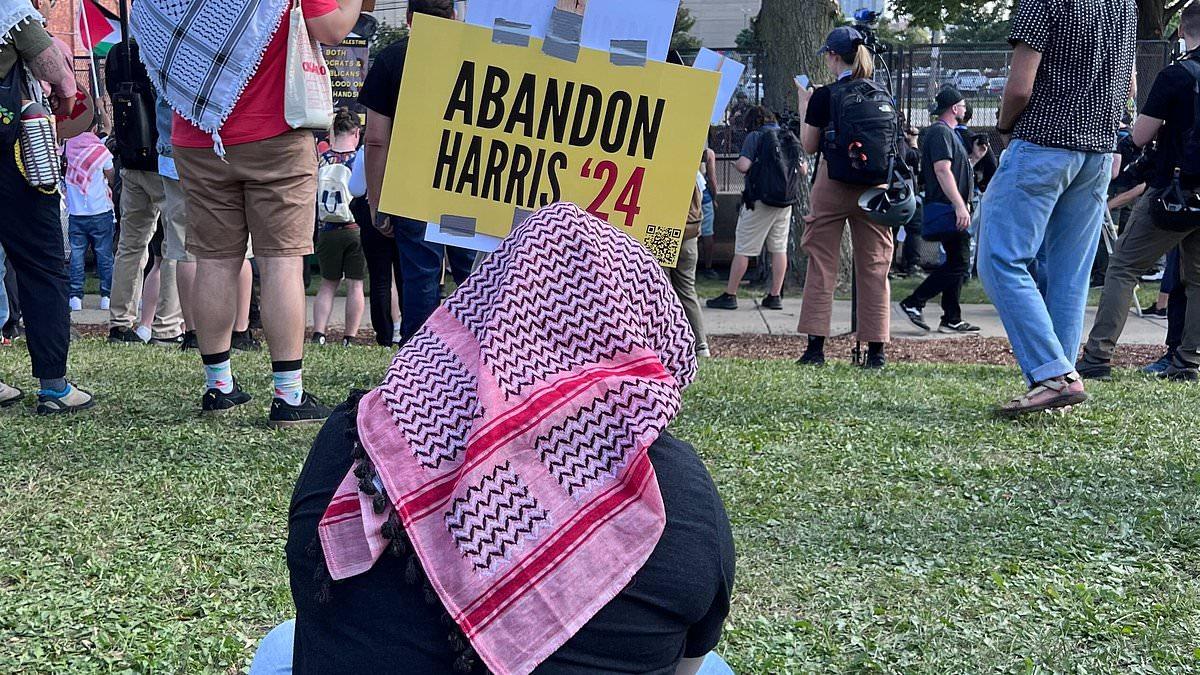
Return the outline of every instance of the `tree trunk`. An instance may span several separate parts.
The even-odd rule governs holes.
[[[830,76],[817,52],[840,13],[837,3],[831,0],[763,0],[756,24],[763,51],[756,68],[762,73],[765,105],[775,111],[796,110],[797,101],[793,79],[797,74],[806,74],[816,83],[829,81]],[[798,244],[804,228],[803,216],[809,213],[809,190],[806,184],[801,191],[800,203],[794,208],[794,213],[789,260],[790,280],[803,285],[808,260]],[[843,260],[844,273],[848,277],[847,260]]]
[[[1138,12],[1138,38],[1145,40],[1157,40],[1163,38],[1164,22],[1164,10],[1166,3],[1162,0],[1137,0]]]

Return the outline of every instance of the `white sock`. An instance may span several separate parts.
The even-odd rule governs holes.
[[[231,362],[228,360],[212,365],[204,365],[206,380],[206,389],[216,389],[225,394],[232,393],[234,385],[231,367]]]
[[[296,406],[301,403],[304,394],[302,375],[302,369],[273,373],[274,397],[282,400],[289,405]]]
[[[143,342],[149,342],[152,336],[152,333],[150,329],[144,326],[138,326],[135,330],[135,332]]]

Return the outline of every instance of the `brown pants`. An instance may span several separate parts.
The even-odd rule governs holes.
[[[858,200],[865,188],[830,180],[822,165],[812,192],[812,221],[806,225],[801,242],[802,247],[809,257],[798,332],[810,335],[829,337],[834,294],[837,281],[841,241],[846,221],[850,224],[858,297],[858,339],[865,342],[888,342],[890,338],[890,286],[888,277],[894,246],[891,229],[871,221],[858,206]]]

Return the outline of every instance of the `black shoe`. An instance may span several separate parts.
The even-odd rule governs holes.
[[[312,344],[324,346],[327,342],[325,334],[318,332],[314,332],[310,340]]]
[[[720,274],[714,269],[710,268],[706,268],[699,273],[703,278],[715,280],[720,278]]]
[[[342,340],[342,347],[352,347],[357,344],[355,339],[348,336],[344,336]]]
[[[39,415],[54,415],[75,413],[90,409],[95,406],[95,399],[91,393],[68,383],[67,392],[61,396],[53,396],[39,392],[37,405],[35,411]]]
[[[185,351],[194,349],[199,350],[198,340],[195,331],[188,331],[184,333],[182,342],[180,344],[180,350]]]
[[[1200,381],[1200,364],[1194,363],[1183,359],[1177,351],[1172,360],[1165,373],[1165,378],[1172,381],[1183,382],[1193,382]]]
[[[1155,302],[1148,308],[1142,311],[1142,316],[1149,318],[1160,318],[1164,319],[1167,318],[1167,307],[1159,308]]]
[[[207,390],[202,399],[202,415],[217,415],[228,411],[235,407],[249,402],[253,398],[241,389],[235,377],[232,391],[228,393],[222,393],[219,389],[213,388]]]
[[[826,359],[823,350],[806,349],[803,355],[797,361],[797,365],[820,367],[825,365]]]
[[[782,310],[783,308],[781,296],[777,295],[771,295],[767,294],[760,303],[763,308],[770,310]]]
[[[907,305],[905,301],[900,301],[898,305],[900,309],[909,319],[914,325],[926,331],[932,330],[930,326],[924,319],[922,310],[911,306]]]
[[[980,327],[961,320],[954,322],[947,322],[943,320],[939,325],[938,332],[945,334],[964,334],[977,333],[981,331]]]
[[[145,344],[141,337],[131,328],[119,327],[114,327],[110,329],[107,341],[114,344]]]
[[[179,347],[184,343],[184,336],[181,334],[171,338],[151,338],[149,344],[158,346]]]
[[[738,306],[737,297],[728,293],[723,293],[719,296],[707,300],[706,304],[707,308],[716,309],[737,310]]]
[[[283,428],[308,424],[323,423],[330,415],[332,410],[323,404],[314,396],[305,392],[299,405],[295,406],[288,404],[279,398],[274,398],[271,404],[268,423],[272,428]]]
[[[866,370],[881,370],[885,368],[887,364],[885,353],[881,351],[876,353],[868,352],[862,367]]]
[[[1081,358],[1075,365],[1075,369],[1082,378],[1086,380],[1092,380],[1107,381],[1111,379],[1112,373],[1112,368],[1109,362],[1094,363]]]
[[[242,332],[233,332],[231,338],[231,349],[244,352],[255,352],[262,350],[262,345],[260,341],[254,338],[250,329]]]

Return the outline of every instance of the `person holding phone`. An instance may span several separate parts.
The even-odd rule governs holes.
[[[939,333],[958,334],[978,333],[980,328],[963,320],[961,315],[960,292],[970,268],[971,212],[968,204],[974,190],[973,157],[956,135],[955,127],[965,111],[966,103],[962,94],[952,87],[945,87],[938,94],[930,112],[939,118],[927,131],[921,147],[921,164],[923,171],[925,217],[930,218],[953,211],[954,231],[938,238],[945,252],[945,261],[909,296],[899,302],[899,307],[914,325],[926,331],[932,330],[922,314],[928,300],[940,295],[943,313],[938,329]]]

